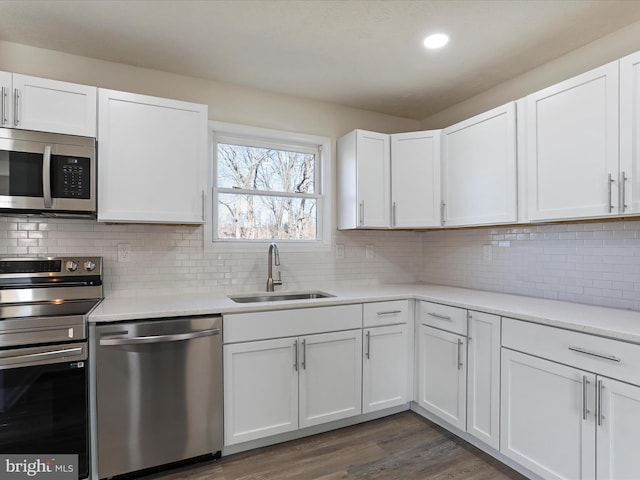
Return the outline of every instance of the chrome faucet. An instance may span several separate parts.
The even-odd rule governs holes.
[[[281,273],[282,272],[278,271],[278,279],[276,280],[273,279],[273,254],[275,251],[275,265],[280,267],[280,263],[279,252],[278,247],[276,243],[272,243],[269,247],[268,254],[268,276],[266,290],[268,292],[273,292],[276,285],[282,285]]]

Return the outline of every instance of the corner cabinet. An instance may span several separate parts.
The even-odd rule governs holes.
[[[433,130],[394,134],[390,135],[391,147],[391,228],[412,228],[439,227],[441,223],[440,213],[441,193],[441,161],[440,154],[441,130]]]
[[[390,194],[390,135],[362,130],[355,130],[337,140],[338,229],[377,228],[388,228],[390,224],[389,202]]]
[[[1,106],[0,126],[7,128],[12,128],[90,137],[96,137],[96,115],[97,91],[96,87],[5,72],[0,72]]]
[[[207,129],[208,106],[118,91],[100,89],[98,111],[98,221],[110,222],[166,223],[203,224],[205,219],[208,138]]]
[[[517,222],[516,129],[516,104],[511,102],[504,105],[444,129],[442,134],[443,146],[442,182],[443,186],[443,226],[454,226],[488,225]]]
[[[528,215],[531,220],[544,220],[615,216],[619,211],[618,138],[618,85],[619,73],[616,61],[547,88],[526,97],[526,147]]]

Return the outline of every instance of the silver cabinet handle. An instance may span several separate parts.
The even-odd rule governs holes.
[[[463,365],[462,360],[462,347],[463,343],[461,339],[458,339],[458,370],[461,370]]]
[[[613,208],[612,197],[612,184],[614,181],[611,174],[609,172],[608,177],[608,188],[609,208],[609,212],[612,212],[614,207]]]
[[[439,319],[450,321],[451,321],[451,317],[449,316],[441,315],[436,313],[430,312],[428,312],[428,315],[433,317]]]
[[[371,339],[370,331],[367,331],[366,336],[366,354],[365,354],[367,359],[370,359],[370,337]]]
[[[443,202],[441,202],[441,225],[445,226],[445,208],[446,204]]]
[[[360,225],[364,225],[364,201],[361,201],[359,207],[359,215],[360,213],[359,223]]]
[[[7,105],[7,89],[6,87],[2,87],[1,93],[2,97],[1,99],[2,107],[2,114],[1,123],[4,127],[8,122],[8,118],[7,113],[8,110]]]
[[[586,375],[582,377],[582,414],[583,420],[587,420],[589,412],[588,408],[588,387],[589,383],[588,378]]]
[[[15,90],[14,88],[14,125],[17,126],[20,124],[20,90],[16,88]]]
[[[625,212],[628,206],[626,203],[626,183],[628,179],[624,171],[621,172],[620,187],[621,192],[620,197],[620,208],[622,212]]]
[[[393,315],[402,313],[402,310],[394,310],[392,311],[387,311],[377,312],[377,316]]]
[[[189,340],[201,337],[219,335],[221,332],[219,328],[204,330],[193,332],[179,334],[161,335],[141,336],[135,337],[123,336],[119,335],[113,336],[106,336],[100,339],[99,343],[100,345],[109,346],[128,345],[157,343]]]
[[[298,341],[296,340],[295,339],[293,348],[294,350],[294,371],[298,372]]]
[[[604,387],[602,380],[598,380],[597,385],[597,422],[598,426],[602,426],[604,417],[603,413],[602,398],[602,394]]]
[[[303,339],[302,342],[302,369],[305,370],[306,370],[306,340]]]
[[[44,207],[48,209],[52,208],[51,180],[51,152],[52,148],[49,144],[44,147],[43,162],[42,178],[43,186],[43,191]]]
[[[393,202],[392,207],[392,226],[396,226],[396,202]]]
[[[604,354],[587,350],[579,347],[568,347],[569,350],[572,351],[583,354],[596,357],[607,360],[617,362],[621,362],[620,358],[612,355]]]

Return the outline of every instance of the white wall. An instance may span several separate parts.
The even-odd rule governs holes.
[[[267,276],[267,252],[222,254],[203,252],[203,227],[148,225],[109,225],[79,220],[45,220],[0,217],[0,256],[85,254],[98,255],[105,257],[105,291],[108,296],[130,296],[191,291],[223,293],[264,290]],[[417,121],[249,89],[236,86],[92,59],[0,41],[0,70],[208,104],[210,119],[330,137],[334,139],[355,128],[392,132],[418,130],[420,125]],[[345,259],[336,261],[334,251],[309,254],[281,252],[282,278],[286,289],[331,287],[337,283],[415,282],[420,276],[420,234],[411,232],[333,232],[332,247],[337,242],[345,245]],[[132,247],[131,263],[117,263],[117,243],[129,243]],[[375,258],[367,259],[364,253],[366,244],[374,244]]]

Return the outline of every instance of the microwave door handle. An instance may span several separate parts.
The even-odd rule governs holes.
[[[43,189],[44,207],[48,209],[52,208],[51,180],[51,146],[47,144],[44,148],[43,165],[42,180],[43,178]]]

